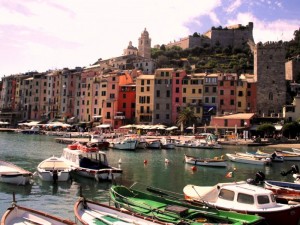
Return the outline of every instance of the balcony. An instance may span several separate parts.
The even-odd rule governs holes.
[[[137,110],[137,114],[142,115],[152,115],[153,111],[151,110],[145,111]]]
[[[121,120],[125,119],[125,117],[124,112],[117,112],[114,117],[114,119],[118,119]]]

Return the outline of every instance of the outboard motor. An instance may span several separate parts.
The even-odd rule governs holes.
[[[299,169],[297,165],[292,165],[290,170],[286,171],[288,172],[282,171],[281,174],[283,176],[287,176],[289,174],[295,174],[299,173]]]
[[[262,171],[258,171],[255,175],[255,179],[249,178],[245,181],[249,184],[256,185],[264,181],[265,179],[265,175]]]

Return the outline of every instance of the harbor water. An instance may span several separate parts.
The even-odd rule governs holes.
[[[192,170],[192,165],[185,164],[184,159],[184,154],[201,157],[219,157],[227,153],[236,151],[247,152],[245,151],[255,152],[258,148],[271,153],[274,149],[259,147],[235,146],[224,146],[224,149],[210,150],[187,148],[177,148],[173,150],[151,150],[123,151],[110,149],[106,151],[108,160],[111,165],[123,168],[123,173],[122,178],[117,182],[127,185],[137,182],[154,187],[174,192],[181,193],[184,186],[188,184],[203,185],[214,185],[220,182],[229,182],[245,180],[248,178],[255,178],[255,174],[259,171],[265,173],[267,179],[290,181],[294,180],[291,176],[285,177],[280,176],[280,172],[289,170],[295,162],[274,163],[270,166],[262,166],[228,162],[228,168],[211,168],[199,167],[195,170]],[[96,180],[79,177],[75,177],[69,182],[65,182],[54,185],[50,182],[42,182],[38,177],[34,177],[31,185],[18,186],[0,183],[0,215],[2,216],[6,209],[11,206],[13,193],[16,193],[16,200],[18,204],[36,209],[74,220],[73,206],[78,198],[80,187],[81,187],[84,197],[104,203],[109,203],[108,189],[110,188],[111,183],[106,181],[102,182],[97,182]],[[0,159],[11,162],[34,173],[38,164],[43,160],[52,156],[60,156],[65,145],[55,142],[54,136],[38,135],[28,135],[16,133],[12,133],[0,132]],[[224,176],[236,167],[233,178],[227,178]],[[169,163],[165,163],[165,159],[168,159]],[[147,163],[143,163],[146,159]]]

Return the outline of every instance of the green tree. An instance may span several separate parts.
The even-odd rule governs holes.
[[[184,108],[183,107],[179,113],[177,121],[177,125],[180,127],[182,125],[186,127],[186,126],[190,126],[194,124],[195,123],[197,118],[196,117],[194,113],[194,112],[193,108],[187,107]]]
[[[292,123],[287,123],[283,125],[282,131],[283,135],[284,136],[288,138],[294,138],[299,135],[300,130],[300,126],[298,122],[290,122]]]
[[[257,129],[258,132],[262,133],[264,137],[268,136],[274,133],[276,129],[275,128],[273,124],[268,123],[264,123],[264,124],[259,125]]]

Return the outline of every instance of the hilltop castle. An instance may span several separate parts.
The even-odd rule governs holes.
[[[169,48],[175,46],[181,47],[183,49],[197,47],[197,46],[201,47],[205,45],[214,46],[226,47],[230,46],[233,48],[241,48],[247,45],[248,40],[254,41],[253,36],[253,22],[249,22],[245,27],[240,24],[230,26],[223,28],[220,27],[216,28],[213,27],[208,31],[202,35],[198,36],[189,36],[181,39],[178,41],[171,42],[165,46]]]

